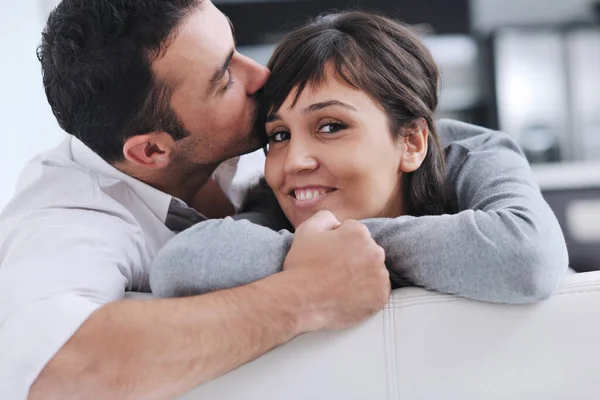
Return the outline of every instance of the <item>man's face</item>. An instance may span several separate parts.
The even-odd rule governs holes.
[[[254,95],[265,83],[269,75],[268,69],[237,52],[230,22],[210,1],[205,1],[200,9],[190,13],[177,30],[175,38],[169,45],[163,57],[153,62],[153,69],[158,78],[175,88],[171,100],[171,106],[191,135],[176,143],[176,157],[193,164],[215,164],[232,157],[257,149],[260,144],[257,136],[254,131],[257,104]]]

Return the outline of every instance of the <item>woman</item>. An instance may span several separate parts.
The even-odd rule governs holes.
[[[263,92],[260,109],[268,150],[264,176],[275,198],[280,208],[261,197],[246,202],[250,213],[227,219],[202,222],[177,236],[158,254],[150,274],[154,293],[162,296],[188,295],[241,285],[280,271],[294,236],[290,232],[320,210],[330,210],[338,220],[362,219],[386,253],[386,264],[395,285],[411,284],[484,301],[519,303],[548,298],[567,269],[566,249],[559,225],[533,182],[526,160],[514,142],[505,135],[450,121],[434,124],[433,117],[437,104],[438,70],[430,54],[410,29],[385,17],[355,11],[325,16],[288,35],[278,46],[269,64],[272,74]],[[443,151],[435,129],[443,130]],[[448,166],[444,172],[444,150]],[[420,246],[426,251],[409,251]]]

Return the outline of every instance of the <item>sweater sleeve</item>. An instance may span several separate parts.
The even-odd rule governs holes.
[[[392,273],[416,285],[429,289],[484,301],[504,303],[526,303],[545,299],[553,293],[568,268],[568,257],[565,241],[558,221],[543,197],[535,181],[525,156],[511,137],[503,133],[478,128],[481,132],[454,142],[447,149],[447,183],[458,213],[437,216],[403,217],[392,219],[372,219],[364,221],[375,239],[386,251],[386,262]],[[456,123],[446,126],[450,134],[476,128],[470,125]]]
[[[242,212],[232,217],[203,221],[187,229],[173,238],[159,251],[150,268],[150,283],[153,294],[160,297],[176,297],[203,294],[219,290],[232,288],[253,282],[281,271],[294,236],[290,231],[292,229],[265,180],[262,179],[250,188],[243,203]]]
[[[150,269],[150,283],[153,294],[160,297],[176,297],[203,294],[218,290],[232,288],[253,282],[281,271],[293,239],[293,234],[286,230],[276,231],[243,218],[247,217],[251,219],[256,216],[250,213],[237,220],[230,218],[210,220],[199,223],[179,234],[169,241],[157,255]]]

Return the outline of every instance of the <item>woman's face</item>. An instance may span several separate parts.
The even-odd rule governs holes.
[[[290,222],[296,227],[320,210],[329,210],[342,222],[347,219],[360,219],[376,217],[393,217],[402,215],[402,159],[406,149],[405,140],[397,140],[390,132],[388,118],[382,107],[367,94],[350,86],[330,73],[328,79],[319,87],[305,89],[294,106],[295,90],[290,94],[283,105],[266,123],[266,132],[269,137],[269,148],[265,168],[265,176]]]

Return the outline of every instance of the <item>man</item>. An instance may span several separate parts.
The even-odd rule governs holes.
[[[384,306],[391,290],[382,252],[364,226],[352,220],[341,223],[324,211],[297,229],[282,272],[243,287],[185,299],[123,300],[126,291],[148,291],[148,267],[159,249],[177,232],[204,218],[198,213],[215,184],[209,179],[220,162],[258,147],[253,132],[255,104],[253,97],[269,76],[267,70],[236,52],[230,21],[207,0],[64,0],[48,20],[39,54],[48,99],[62,128],[72,135],[60,147],[35,159],[24,170],[16,195],[0,217],[0,398],[19,399],[87,398],[102,399],[173,398],[252,359],[301,333],[351,326]],[[550,296],[566,266],[566,253],[558,225],[531,178],[525,158],[508,136],[486,132],[478,137],[478,148],[466,147],[461,124],[449,135],[457,141],[450,154],[456,159],[450,182],[461,192],[474,192],[456,215],[410,219],[402,230],[410,246],[402,244],[406,278],[417,285],[456,294],[466,287],[479,299],[501,279],[503,298],[533,301]],[[499,255],[485,269],[465,256],[483,250]],[[499,179],[472,175],[485,170],[480,163],[498,165]],[[453,268],[440,272],[433,252],[450,258]],[[457,236],[461,231],[470,238],[462,249],[443,239]],[[527,268],[515,270],[510,260],[527,259]],[[444,279],[449,274],[460,279]]]
[[[73,135],[63,145],[33,161],[24,171],[16,196],[1,216],[0,283],[0,399],[56,399],[77,398],[110,399],[169,399],[242,364],[306,331],[346,328],[382,308],[389,296],[390,286],[382,249],[374,243],[365,227],[355,222],[339,225],[331,214],[321,213],[300,230],[283,273],[242,288],[199,297],[145,301],[123,300],[125,290],[148,291],[147,267],[160,247],[179,230],[203,218],[188,207],[222,161],[259,147],[253,132],[255,105],[253,96],[269,76],[268,70],[237,52],[229,20],[208,0],[64,0],[50,16],[39,52],[47,97],[62,128]]]

